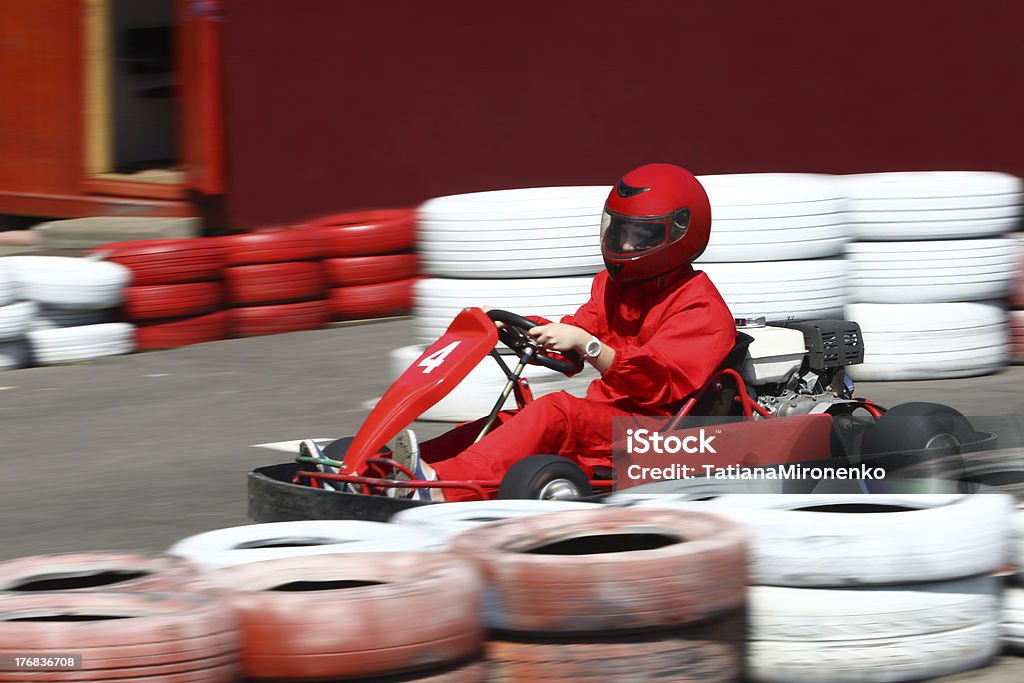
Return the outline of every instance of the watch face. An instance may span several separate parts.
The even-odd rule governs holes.
[[[595,358],[600,355],[602,348],[600,343],[597,339],[593,339],[585,346],[585,352],[587,356],[591,358]]]

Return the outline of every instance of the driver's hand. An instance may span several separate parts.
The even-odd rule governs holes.
[[[478,306],[485,314],[494,308],[493,306],[485,305]],[[493,321],[497,329],[501,329],[505,327],[504,323],[497,321]]]
[[[580,353],[590,340],[592,335],[581,328],[571,325],[559,323],[551,323],[531,328],[527,331],[528,335],[539,343],[543,348],[561,352],[575,351]]]

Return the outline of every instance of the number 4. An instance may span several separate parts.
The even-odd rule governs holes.
[[[454,341],[445,347],[437,351],[422,359],[417,365],[424,367],[423,374],[427,374],[443,363],[446,358],[462,341]]]

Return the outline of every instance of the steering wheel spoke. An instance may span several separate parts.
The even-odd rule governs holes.
[[[492,309],[487,312],[492,321],[504,323],[498,330],[500,341],[521,356],[528,348],[533,350],[530,362],[569,375],[580,372],[583,368],[583,359],[577,352],[557,352],[545,350],[532,338],[526,333],[537,324],[519,315],[499,309]]]

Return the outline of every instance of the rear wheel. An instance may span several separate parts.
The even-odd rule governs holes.
[[[580,467],[568,459],[554,455],[534,455],[516,462],[507,472],[501,482],[497,495],[497,499],[520,499],[569,500],[587,496],[592,493],[588,477]]]
[[[946,492],[949,484],[942,485],[942,481],[968,482],[965,463],[961,454],[963,447],[976,441],[977,435],[970,421],[958,411],[940,404],[916,402],[896,405],[884,413],[875,424],[866,428],[861,445],[861,453],[867,464],[880,465],[886,472],[886,479],[914,481],[914,492]],[[871,483],[870,491],[875,492],[896,482]]]

